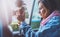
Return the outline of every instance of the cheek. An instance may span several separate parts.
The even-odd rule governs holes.
[[[43,18],[45,15],[45,11],[46,13],[45,9],[40,10],[41,13],[40,14]]]
[[[41,9],[40,12],[41,15],[45,13],[44,9]]]

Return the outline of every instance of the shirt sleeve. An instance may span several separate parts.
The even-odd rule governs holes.
[[[29,25],[24,22],[23,21],[21,26],[20,24],[21,31],[23,28],[23,33],[25,36],[26,37],[38,37],[40,33],[39,31],[36,32],[33,30],[32,29]]]
[[[25,23],[27,22],[22,22],[22,24],[20,26],[20,35],[21,33],[24,34],[25,37],[33,37],[35,34],[31,27],[27,24]]]

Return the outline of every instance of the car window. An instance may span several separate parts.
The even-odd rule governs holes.
[[[31,20],[31,25],[32,29],[38,29],[40,25],[40,19],[41,21],[40,17],[39,12],[38,14],[39,10],[38,6],[38,2],[39,1],[35,0],[35,3],[33,12]]]

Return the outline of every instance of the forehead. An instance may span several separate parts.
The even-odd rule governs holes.
[[[44,6],[40,1],[39,6],[39,7],[43,7]]]

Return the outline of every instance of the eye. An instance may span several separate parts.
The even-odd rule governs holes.
[[[39,8],[40,11],[42,8]]]
[[[43,11],[43,8],[39,8],[39,12],[40,14],[42,9]]]

